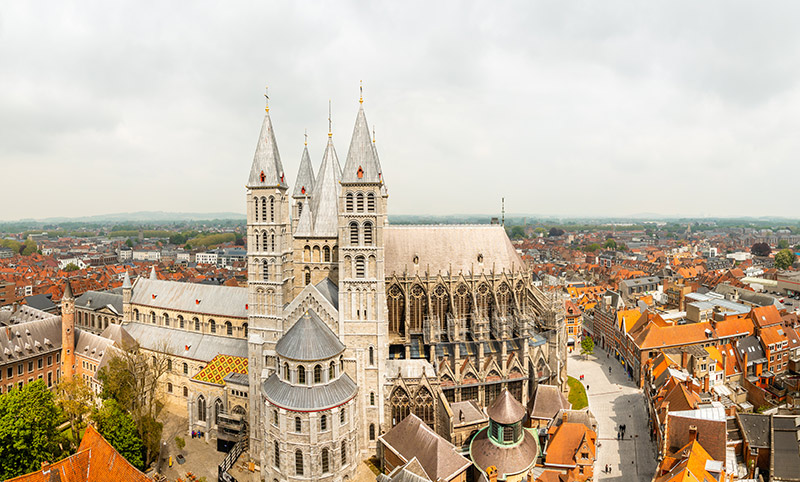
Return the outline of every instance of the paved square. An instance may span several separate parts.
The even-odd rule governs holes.
[[[650,482],[655,472],[656,464],[655,444],[650,440],[647,413],[644,396],[641,391],[625,374],[622,365],[612,357],[607,358],[605,352],[595,346],[596,353],[586,359],[575,351],[568,360],[568,374],[578,379],[584,374],[583,386],[589,386],[587,391],[589,408],[598,420],[598,437],[597,460],[595,464],[595,478],[606,480],[633,481]],[[617,427],[622,424],[626,425],[625,440],[617,440]],[[602,473],[606,464],[610,464],[612,470],[610,474]],[[607,368],[611,366],[611,374]]]

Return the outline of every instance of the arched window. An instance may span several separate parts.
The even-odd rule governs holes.
[[[312,261],[315,262],[319,262],[321,261],[320,256],[320,247],[317,245],[315,245],[312,250]]]
[[[329,369],[328,380],[330,381],[334,379],[335,377],[335,364],[332,360],[332,362],[330,362]]]
[[[302,430],[302,423],[300,417],[295,417],[295,432],[300,433]]]
[[[340,424],[345,424],[346,422],[346,411],[344,407],[342,407],[340,411]]]
[[[243,336],[246,338],[248,337],[248,325],[247,323],[243,323],[242,328],[243,332]]]
[[[310,268],[306,267],[304,270],[304,284],[307,285],[311,284],[311,273]]]
[[[167,388],[168,393],[172,393],[173,391],[173,387],[172,383],[169,383],[168,381]]]
[[[353,210],[353,193],[349,191],[346,195],[346,211],[348,212],[352,212]]]
[[[261,244],[258,248],[262,251],[268,251],[268,243],[269,239],[267,234],[265,231],[262,236]]]
[[[178,317],[179,325],[179,326],[181,329],[185,328],[185,324],[184,319],[180,314]]]
[[[284,379],[287,381],[291,381],[290,378],[289,366],[288,363],[284,363]]]
[[[183,363],[183,374],[188,375],[188,365],[187,363]]]
[[[513,442],[514,440],[513,426],[504,426],[503,429],[503,441],[506,442]]]
[[[279,424],[278,411],[274,409],[273,410],[273,425],[277,426]]]
[[[375,439],[375,426],[374,424],[370,424],[369,429],[369,439],[370,441],[374,441]]]
[[[327,429],[327,416],[323,414],[320,418],[320,431],[326,431]]]
[[[365,278],[365,258],[362,256],[357,256],[355,259],[355,278]]]
[[[371,192],[367,194],[367,211],[370,212],[375,212],[375,197],[374,193]]]
[[[414,413],[424,422],[432,428],[434,427],[434,400],[432,395],[426,386],[422,386],[416,393],[414,399]]]
[[[374,366],[374,347],[370,346],[368,350],[369,361],[369,365],[372,366]]]
[[[206,420],[206,404],[204,396],[200,395],[197,400],[198,420],[205,422]]]
[[[295,453],[295,469],[296,475],[301,476],[304,474],[303,465],[303,456],[301,451],[299,450],[298,449]]]
[[[274,466],[279,469],[280,467],[280,452],[279,445],[278,440],[274,441]]]
[[[270,238],[271,251],[275,252],[275,234],[273,233],[271,233]]]
[[[375,396],[374,392],[370,392],[370,406],[374,406],[375,404]]]
[[[254,217],[255,221],[258,221],[259,219],[259,208],[258,197],[254,198]]]
[[[301,365],[297,367],[298,373],[298,383],[301,384],[305,384],[306,382],[306,373],[305,368]]]
[[[356,208],[358,212],[363,212],[364,210],[364,197],[363,193],[357,193],[356,198]]]
[[[395,284],[388,289],[387,295],[387,299],[389,322],[389,332],[401,336],[405,336],[405,297],[403,292],[399,285]]]
[[[254,246],[256,251],[258,251],[261,245],[260,242],[260,236],[258,232],[256,230],[255,235],[255,241]]]
[[[350,234],[350,245],[359,245],[359,227],[357,221],[353,221],[349,224]]]
[[[193,318],[194,323],[194,327],[195,331],[200,331],[200,323],[199,319],[195,317],[196,318]]]
[[[312,261],[311,260],[311,249],[309,245],[304,246],[303,255],[303,261],[308,262]]]
[[[268,281],[269,279],[269,267],[268,262],[265,258],[262,263],[262,277],[263,281]]]
[[[139,313],[138,309],[134,309],[134,317],[135,321],[139,321]]]
[[[373,226],[370,221],[366,221],[363,226],[364,232],[364,245],[371,246],[373,243]]]
[[[221,400],[220,399],[216,399],[214,405],[214,419],[213,421],[215,425],[219,423],[219,414],[224,411],[223,410],[223,405]]]
[[[270,222],[274,222],[274,213],[275,209],[274,202],[275,201],[273,197],[271,195],[269,199],[270,207]]]
[[[329,247],[324,245],[323,250],[323,261],[326,262],[330,262],[331,260],[331,251]]]
[[[321,370],[321,366],[317,364],[314,368],[314,383],[317,384],[321,383],[321,377],[322,379]]]
[[[266,221],[267,212],[266,203],[266,198],[262,197],[261,200],[261,208],[262,206],[261,213],[261,221]]]
[[[330,468],[329,465],[329,452],[327,448],[324,448],[321,453],[321,458],[322,472],[324,473],[328,473]]]
[[[423,323],[427,315],[427,299],[426,294],[422,286],[416,283],[410,290],[409,310],[410,318],[410,330],[413,332],[421,332],[423,328]]]
[[[346,441],[342,439],[341,444],[341,463],[344,467],[347,463],[347,457],[346,452],[347,454],[346,445]]]
[[[233,328],[231,322],[227,321],[225,323],[226,330],[226,334],[230,336],[234,335],[233,334]]]
[[[188,387],[184,386],[183,389],[183,395],[185,398],[188,397]]]
[[[212,333],[216,333],[216,324],[215,320],[211,319],[209,322],[210,332]]]
[[[298,217],[302,214],[303,204],[302,202],[298,202]]]
[[[410,412],[409,405],[410,401],[407,393],[402,387],[396,387],[393,391],[390,398],[390,403],[392,410],[392,425],[395,425],[404,419]]]
[[[155,312],[151,311],[150,314],[151,322],[152,324],[156,324],[156,316]]]
[[[167,370],[170,371],[172,370],[172,361],[171,359],[167,359]]]
[[[170,319],[169,314],[165,313],[163,314],[164,324],[166,326],[170,326]]]

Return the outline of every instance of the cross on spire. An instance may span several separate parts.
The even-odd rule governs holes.
[[[307,146],[307,141],[308,137],[307,133],[307,129],[304,129],[304,136],[305,140],[304,141],[304,145]]]
[[[363,82],[364,81],[360,80],[360,87],[359,85],[360,92],[360,96],[359,103],[363,104]]]
[[[268,90],[268,86],[265,86],[265,92],[264,96],[266,100],[266,104],[265,111],[268,112],[269,112],[269,101]]]
[[[329,137],[332,137],[332,128],[331,109],[331,101],[329,98],[329,113],[328,117],[329,129]]]

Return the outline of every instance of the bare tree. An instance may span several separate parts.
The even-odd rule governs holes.
[[[81,437],[81,430],[86,426],[86,417],[90,414],[94,398],[93,394],[89,387],[77,376],[62,379],[58,384],[57,389],[56,402],[68,418],[73,437],[72,442],[76,448],[80,445]]]

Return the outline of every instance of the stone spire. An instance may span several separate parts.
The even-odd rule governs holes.
[[[158,280],[158,277],[156,271],[155,265],[154,264],[151,268],[151,271],[149,277],[150,280]]]
[[[69,280],[66,280],[64,292],[62,298],[62,300],[66,299],[68,300],[72,300],[75,298],[74,297]]]
[[[326,237],[335,237],[338,233],[338,204],[340,189],[341,169],[331,136],[329,137],[316,182],[315,189],[311,202],[311,209],[314,219],[313,236]]]
[[[310,196],[314,187],[315,181],[315,177],[311,160],[306,145],[304,148],[293,193],[293,197],[297,197]]]
[[[248,188],[261,187],[288,187],[285,181],[284,171],[282,165],[268,109],[267,108],[262,125],[253,161],[247,186]]]
[[[126,270],[123,282],[122,288],[124,289],[128,289],[132,288],[132,286],[129,274],[127,270]]]
[[[359,108],[351,141],[349,148],[345,165],[342,174],[342,183],[377,183],[381,182],[381,169],[376,154],[375,148],[371,138],[362,103]]]

